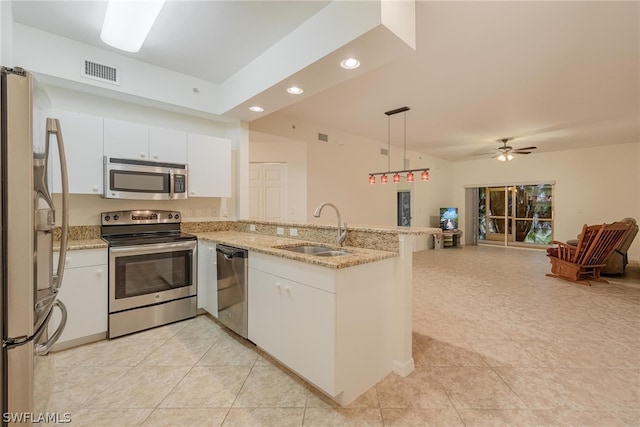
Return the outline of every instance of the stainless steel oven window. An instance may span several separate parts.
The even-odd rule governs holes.
[[[158,173],[116,170],[110,170],[110,190],[117,191],[129,191],[155,193],[170,193],[170,175],[166,173]]]
[[[192,282],[191,272],[192,256],[191,250],[172,252],[119,257],[115,263],[115,298],[119,299],[172,290],[178,288],[191,286]]]
[[[196,261],[197,257],[197,241],[191,240],[184,242],[154,244],[114,247],[109,248],[109,313],[156,304],[197,295]],[[137,285],[131,285],[124,283],[128,280],[126,274],[118,276],[118,267],[122,262],[126,263],[132,261],[132,278],[137,274],[146,274],[151,273],[146,280],[156,282],[154,278],[162,274],[169,283],[173,283],[174,287],[168,287],[164,290],[152,291],[147,287],[148,293],[131,296],[116,298],[116,292],[122,295],[117,289],[124,284],[125,289],[132,289],[136,286],[140,289],[149,285],[143,280],[139,280]],[[173,253],[183,254],[175,259],[171,256],[164,258],[165,254],[175,254]],[[174,263],[181,265],[174,269]],[[144,261],[151,261],[147,265]],[[172,277],[177,273],[177,278]],[[155,257],[156,262],[152,262]],[[153,269],[158,269],[161,273]]]

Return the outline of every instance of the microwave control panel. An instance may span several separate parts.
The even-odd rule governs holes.
[[[174,192],[177,193],[185,193],[186,191],[186,175],[175,175],[174,178]]]

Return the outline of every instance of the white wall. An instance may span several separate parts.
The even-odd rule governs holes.
[[[527,156],[517,156],[513,162],[501,163],[493,159],[486,159],[453,163],[453,179],[451,188],[454,204],[460,207],[460,228],[465,230],[464,186],[480,186],[488,184],[506,184],[531,181],[555,181],[554,200],[554,239],[562,241],[575,238],[584,224],[595,224],[614,221],[627,217],[633,217],[640,221],[640,143],[609,146],[545,153],[537,153]],[[630,259],[640,260],[640,239],[636,238],[629,252]]]
[[[307,143],[280,138],[274,141],[274,137],[257,132],[250,132],[249,162],[278,162],[287,164],[287,221],[296,222],[307,222]]]
[[[13,20],[12,11],[12,6],[10,1],[0,1],[0,65],[7,67],[13,66],[12,57]]]
[[[242,144],[236,140],[243,133],[238,130],[243,124],[238,122],[231,124],[218,122],[125,102],[52,86],[41,86],[49,96],[52,108],[145,124],[232,139],[233,178],[232,183],[234,189],[237,185],[237,161]],[[184,221],[205,220],[236,219],[236,196],[229,199],[219,198],[190,198],[186,200],[164,201],[149,201],[104,199],[97,195],[70,195],[70,225],[95,225],[100,223],[99,212],[134,209],[161,209],[182,211]],[[61,203],[58,195],[53,198],[58,207]],[[58,214],[57,221],[61,220]],[[238,191],[233,191],[234,196]]]
[[[307,151],[306,223],[336,225],[336,214],[324,210],[321,218],[315,218],[311,215],[318,204],[328,201],[338,206],[343,220],[353,225],[396,225],[396,207],[397,189],[413,188],[413,226],[429,226],[429,216],[438,214],[440,206],[450,206],[453,200],[450,193],[451,169],[449,162],[407,150],[410,168],[431,167],[431,180],[427,182],[416,181],[413,185],[406,184],[404,176],[400,185],[391,183],[384,185],[379,183],[372,185],[368,183],[368,173],[387,171],[388,157],[380,154],[380,148],[387,148],[386,144],[341,132],[335,129],[306,123],[273,113],[266,119],[261,119],[250,123],[251,130],[306,143]],[[390,169],[403,169],[403,149],[391,146]],[[329,142],[318,141],[317,132],[328,134]]]

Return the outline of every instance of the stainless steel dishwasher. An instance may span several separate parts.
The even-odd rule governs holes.
[[[247,297],[248,251],[243,249],[225,245],[216,244],[217,270],[218,320],[235,332],[245,338],[248,337]]]

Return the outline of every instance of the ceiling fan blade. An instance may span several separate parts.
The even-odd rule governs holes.
[[[484,153],[480,153],[472,154],[475,156],[480,156],[485,155],[494,154],[494,152],[488,152]]]
[[[525,147],[519,148],[513,151],[526,151],[536,149],[538,148],[535,146],[531,146],[529,147]]]
[[[513,154],[529,154],[532,152],[528,151],[513,151]]]

